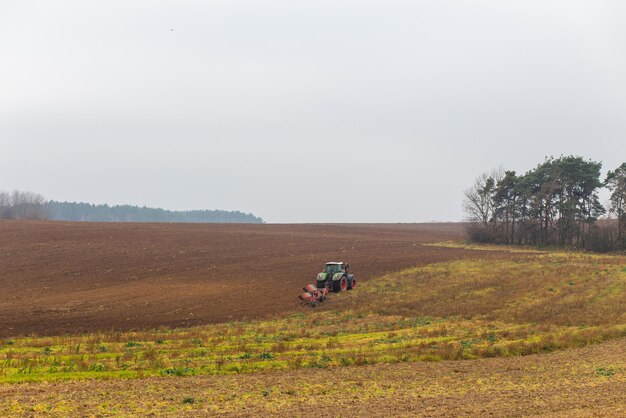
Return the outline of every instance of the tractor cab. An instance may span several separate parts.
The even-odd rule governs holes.
[[[342,262],[328,262],[330,263],[326,263],[325,272],[329,274],[329,275],[333,275],[340,272],[346,272],[347,266],[347,265]]]

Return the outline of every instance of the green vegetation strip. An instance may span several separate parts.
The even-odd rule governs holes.
[[[344,307],[341,311],[326,308],[304,309],[296,315],[268,321],[236,322],[184,329],[98,333],[68,336],[19,338],[0,341],[0,383],[101,378],[138,378],[157,375],[174,376],[248,373],[274,369],[324,368],[366,364],[525,355],[590,344],[626,335],[625,290],[626,286],[625,257],[561,253],[513,254],[506,260],[476,259],[433,264],[388,275],[369,282],[355,291],[333,296],[333,305]]]

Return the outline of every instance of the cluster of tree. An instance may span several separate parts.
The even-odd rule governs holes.
[[[603,251],[626,248],[626,163],[608,173],[605,179],[601,179],[601,164],[578,156],[563,156],[559,158],[549,158],[523,175],[517,175],[515,171],[496,170],[483,174],[476,179],[474,185],[465,191],[464,208],[470,222],[468,232],[472,241],[528,245],[568,246]],[[604,187],[610,191],[610,201],[606,207],[599,202],[598,192]]]
[[[36,193],[15,191],[10,193],[0,191],[0,219],[44,219],[68,221],[123,222],[170,222],[193,223],[264,223],[263,219],[250,214],[237,211],[209,210],[174,211],[157,208],[142,207],[127,205],[95,205],[86,203],[46,201],[44,197]]]
[[[85,203],[48,201],[44,206],[50,220],[77,221],[112,222],[170,222],[193,223],[263,223],[263,219],[248,213],[237,211],[207,210],[173,211],[157,208],[142,207],[129,205],[97,205]]]
[[[46,212],[44,207],[45,201],[44,197],[40,194],[29,192],[14,191],[10,193],[8,192],[0,191],[0,219],[46,219]]]

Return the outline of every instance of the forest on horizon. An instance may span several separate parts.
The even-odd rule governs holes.
[[[131,205],[121,205],[93,204],[81,202],[63,202],[51,200],[47,201],[42,195],[36,193],[16,191],[9,193],[0,191],[0,219],[45,219],[59,221],[114,222],[159,222],[194,223],[264,223],[263,219],[252,214],[239,211],[213,210],[199,210],[175,211],[158,208],[143,207]]]

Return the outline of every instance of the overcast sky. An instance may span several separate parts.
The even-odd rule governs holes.
[[[524,173],[549,155],[576,154],[603,162],[605,171],[626,162],[626,1],[502,1],[363,1],[232,0],[204,1],[52,1],[0,0],[0,189],[37,191],[50,199],[114,204],[125,203],[175,209],[225,209],[252,212],[270,222],[411,222],[462,219],[462,193],[479,173],[498,166]]]

